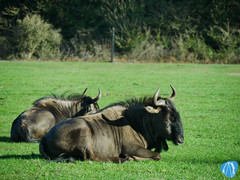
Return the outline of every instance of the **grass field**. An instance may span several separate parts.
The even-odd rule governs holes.
[[[240,65],[206,65],[184,64],[129,64],[54,62],[0,62],[0,179],[229,179],[220,172],[220,166],[227,161],[234,160],[240,163]],[[99,102],[100,107],[104,107],[114,102],[127,99],[134,96],[139,97],[146,95],[153,95],[158,87],[161,87],[160,94],[168,98],[171,94],[170,84],[176,88],[177,92],[175,103],[183,122],[185,141],[181,146],[176,146],[169,142],[169,151],[161,153],[162,161],[131,161],[127,163],[120,164],[93,162],[89,161],[85,162],[78,161],[74,163],[62,163],[50,162],[42,158],[38,150],[38,144],[20,143],[12,143],[9,139],[12,121],[23,111],[31,107],[31,103],[36,99],[53,93],[61,94],[68,90],[73,93],[82,93],[85,88],[89,88],[87,94],[95,97],[98,93],[98,87],[102,90],[103,95]],[[236,175],[233,179],[240,179],[240,167]]]

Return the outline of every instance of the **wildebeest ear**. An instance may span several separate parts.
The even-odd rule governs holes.
[[[160,109],[154,109],[154,108],[150,106],[145,106],[147,107],[144,107],[146,111],[148,111],[150,113],[159,113],[160,111]]]

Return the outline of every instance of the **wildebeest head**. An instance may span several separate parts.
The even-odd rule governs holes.
[[[162,141],[164,147],[163,147],[166,151],[168,148],[165,139],[170,140],[174,142],[174,144],[179,145],[183,143],[184,139],[182,122],[179,114],[176,108],[173,103],[173,101],[176,96],[176,92],[175,87],[171,86],[173,92],[170,98],[162,98],[158,97],[159,92],[160,88],[158,88],[158,89],[154,95],[153,100],[153,106],[146,106],[145,109],[150,113],[156,115],[152,119],[154,126],[154,135],[155,140]]]
[[[79,116],[82,115],[92,114],[98,111],[99,110],[99,106],[97,102],[101,97],[101,91],[99,88],[99,92],[97,96],[98,97],[93,98],[89,96],[85,96],[85,94],[87,90],[86,88],[83,94],[83,96],[80,102],[79,100],[79,104],[82,109],[75,115],[73,117]]]

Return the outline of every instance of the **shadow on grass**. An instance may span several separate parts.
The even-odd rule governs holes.
[[[0,135],[0,142],[7,142],[12,143],[12,140],[11,142],[10,137],[4,136],[1,137]]]
[[[43,157],[39,154],[33,154],[29,155],[8,155],[0,156],[0,159],[27,159],[25,160],[34,159],[42,159]]]

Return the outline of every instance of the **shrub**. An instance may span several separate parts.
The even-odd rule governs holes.
[[[141,34],[143,38],[139,39],[138,43],[136,43],[128,54],[128,58],[144,61],[158,61],[167,57],[167,45],[164,38],[161,35],[160,37],[160,33],[155,36],[151,35],[151,30],[145,28],[145,32]]]
[[[179,60],[185,62],[209,62],[213,57],[214,52],[211,47],[210,47],[206,44],[204,40],[201,36],[194,34],[189,34],[186,32],[185,34],[181,34],[180,36],[175,38],[172,42],[172,52],[171,54]]]
[[[209,36],[215,41],[216,41],[219,47],[219,48],[216,52],[213,63],[214,62],[219,63],[240,63],[240,29],[230,28],[229,23],[228,21],[223,27],[219,26],[215,26],[209,30]]]
[[[139,14],[142,14],[139,10],[141,6],[141,2],[139,2],[135,0],[113,1],[109,0],[105,0],[103,1],[102,12],[103,16],[106,21],[110,26],[115,28],[115,40],[116,50],[123,54],[123,53],[127,53],[131,51],[138,46],[138,44],[145,40],[144,34],[145,28],[144,30],[143,18],[140,18]]]
[[[43,20],[42,20],[40,15],[35,14],[33,15],[28,15],[22,20],[18,20],[16,26],[13,31],[14,36],[12,42],[17,45],[16,46],[15,53],[17,57],[25,59],[57,59],[60,57],[60,53],[59,48],[62,38],[59,32],[61,32],[59,30],[55,30],[51,24],[49,24]]]
[[[71,39],[69,43],[66,43],[64,48],[62,49],[64,52],[64,60],[70,60],[97,61],[108,61],[110,60],[111,52],[111,44],[108,40],[100,42],[94,41],[90,30],[86,30],[82,29],[76,32],[75,36]]]

